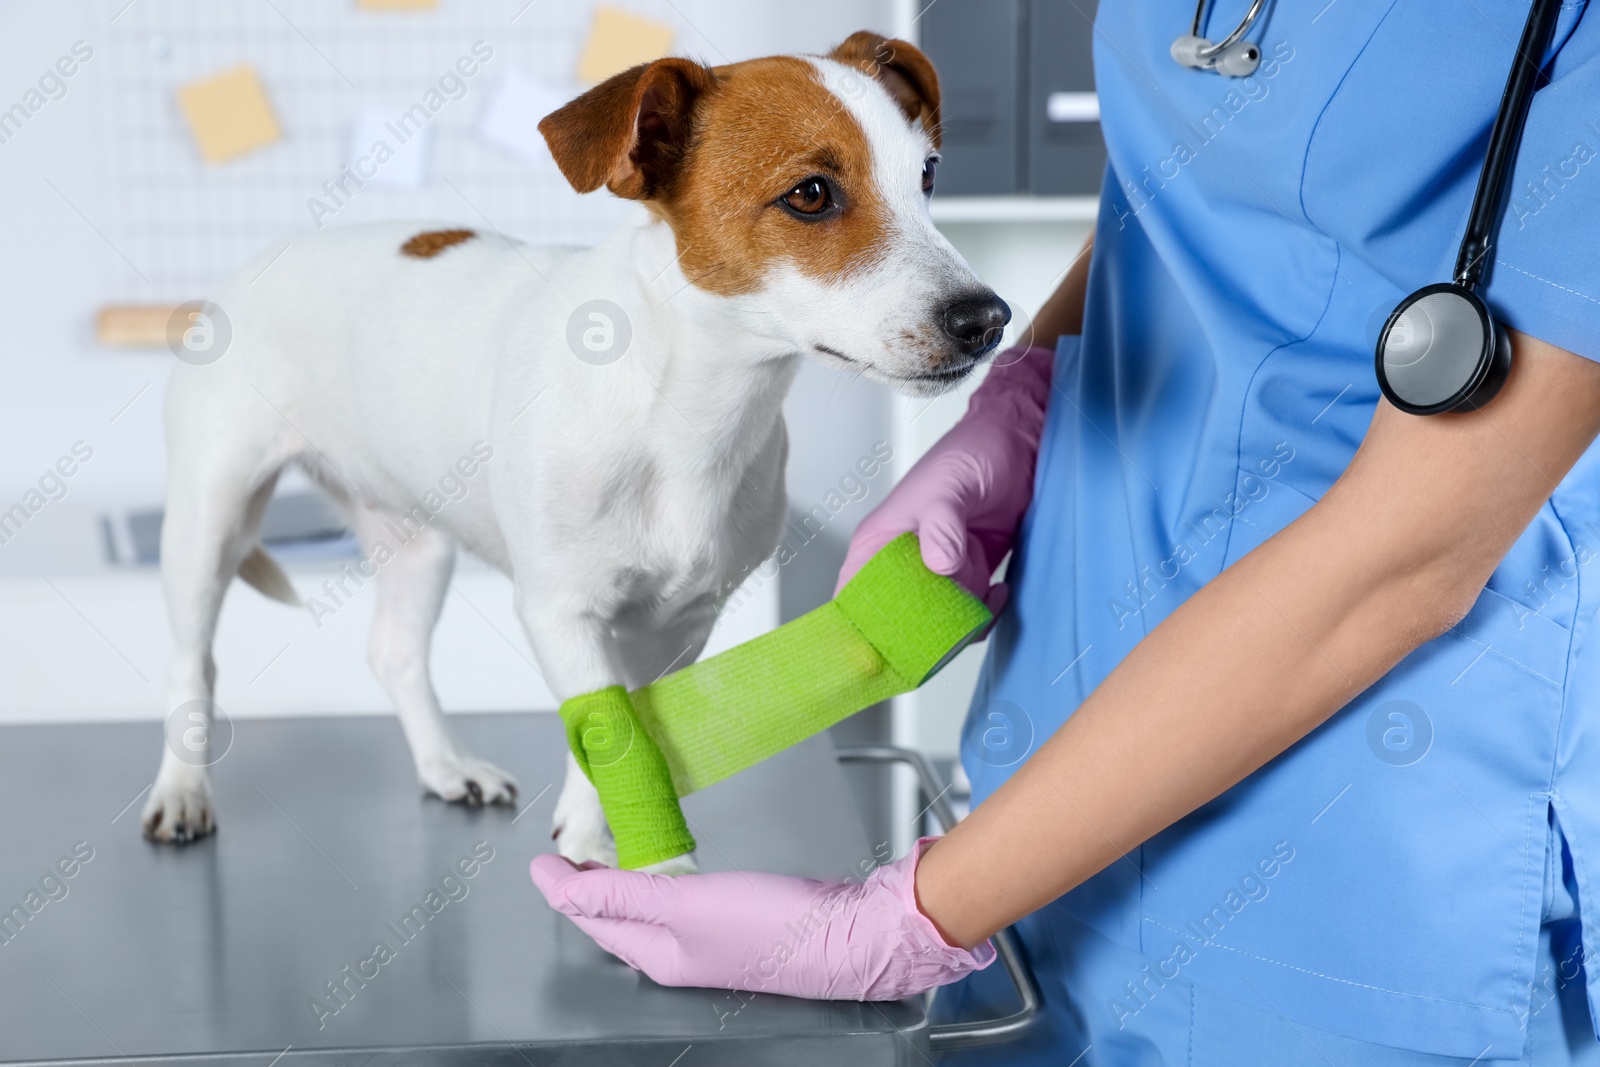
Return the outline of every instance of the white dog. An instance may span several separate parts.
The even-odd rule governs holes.
[[[654,218],[590,250],[529,247],[492,234],[382,223],[299,236],[262,257],[217,302],[232,322],[233,343],[215,363],[178,367],[168,390],[169,491],[160,557],[175,648],[168,679],[169,708],[210,708],[214,688],[213,635],[224,593],[235,574],[270,596],[301,603],[256,536],[279,472],[297,463],[347,512],[378,590],[369,661],[398,711],[423,787],[451,802],[513,802],[512,778],[464,750],[441,711],[428,671],[429,644],[459,543],[513,577],[516,606],[545,677],[560,700],[618,683],[634,688],[699,655],[724,596],[776,547],[784,517],[787,438],[780,407],[803,353],[920,396],[940,393],[965,378],[995,346],[1010,313],[933,226],[927,206],[937,159],[939,91],[933,66],[912,45],[858,32],[827,57],[771,57],[713,69],[674,57],[622,72],[545,118],[539,127],[570,184],[645,202]],[[142,816],[148,837],[182,843],[215,828],[207,761],[181,758],[170,742]],[[570,758],[553,825],[565,857],[613,861],[614,849],[596,793]],[[440,484],[480,486],[446,502]],[[661,869],[693,869],[688,856]]]

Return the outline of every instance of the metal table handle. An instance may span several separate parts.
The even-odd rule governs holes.
[[[1041,995],[1031,970],[1019,949],[1012,929],[1008,927],[992,937],[998,955],[1015,989],[1020,1006],[1017,1012],[999,1018],[935,1025],[929,1031],[930,1049],[940,1051],[970,1048],[1002,1043],[1018,1038],[1033,1024],[1040,1011]],[[844,746],[837,753],[841,762],[902,763],[911,767],[917,776],[921,792],[928,803],[928,808],[946,832],[957,822],[943,796],[947,790],[940,787],[927,761],[917,751],[890,745]],[[931,1011],[937,991],[929,994],[927,1007]]]

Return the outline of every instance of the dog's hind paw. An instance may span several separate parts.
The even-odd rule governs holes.
[[[490,804],[514,804],[517,796],[517,785],[510,775],[487,762],[468,756],[439,756],[418,766],[419,781],[425,789],[447,801],[474,807]]]
[[[216,825],[209,779],[205,777],[188,777],[178,780],[157,780],[152,787],[141,816],[144,836],[151,841],[180,844],[196,841],[214,832]]]

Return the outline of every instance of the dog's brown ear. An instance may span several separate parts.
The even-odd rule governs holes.
[[[932,63],[924,53],[908,42],[867,31],[857,31],[834,49],[829,58],[857,67],[879,82],[899,104],[911,121],[920,121],[938,147],[940,140],[939,116],[940,94],[938,76]]]
[[[579,193],[591,192],[605,185],[618,196],[631,199],[651,199],[668,187],[686,150],[692,128],[694,111],[700,97],[715,85],[715,76],[708,68],[685,59],[668,58],[637,66],[611,77],[544,118],[538,125],[563,175]]]

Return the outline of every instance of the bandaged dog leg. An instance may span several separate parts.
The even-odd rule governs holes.
[[[623,686],[614,686],[564,701],[560,709],[571,749],[584,773],[595,786],[616,842],[618,866],[632,870],[691,852],[696,844],[686,825],[671,776],[657,742],[644,731]]]
[[[871,705],[920,686],[992,620],[987,608],[954,582],[925,568],[915,535],[904,534],[881,549],[831,602],[769,633],[626,694],[617,687],[572,699],[561,707],[575,755],[596,786],[617,841],[619,866],[636,867],[688,851],[693,845],[678,807],[678,798],[737,773]]]

